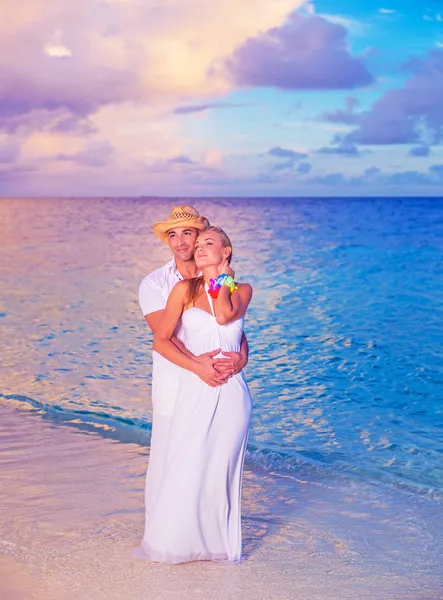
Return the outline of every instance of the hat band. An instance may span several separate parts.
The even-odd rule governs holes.
[[[179,212],[175,212],[170,214],[166,221],[171,221],[181,219],[194,219],[199,218],[199,215],[194,214],[190,213]]]

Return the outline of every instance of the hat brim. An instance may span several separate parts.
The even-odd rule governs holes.
[[[156,236],[164,243],[168,243],[168,237],[167,232],[175,228],[180,227],[184,227],[195,228],[199,230],[205,230],[209,225],[209,221],[204,217],[200,216],[198,217],[174,221],[169,221],[154,223],[153,230]]]

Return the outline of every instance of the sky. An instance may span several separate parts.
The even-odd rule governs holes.
[[[2,0],[0,30],[0,196],[172,196],[176,197],[265,196],[443,196],[443,0],[319,0],[309,2],[301,0],[109,0]]]

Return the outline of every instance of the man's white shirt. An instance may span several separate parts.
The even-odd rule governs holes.
[[[166,308],[167,300],[175,284],[184,278],[178,271],[174,258],[166,264],[143,278],[139,287],[139,303],[144,316]],[[154,412],[168,417],[172,414],[181,368],[166,359],[154,350],[153,357],[152,399]],[[184,342],[181,330],[181,323],[179,323],[175,331],[176,337]]]
[[[165,265],[146,276],[141,282],[139,288],[139,302],[143,316],[161,310],[165,309],[168,298],[175,284],[183,278],[177,268],[174,258]]]

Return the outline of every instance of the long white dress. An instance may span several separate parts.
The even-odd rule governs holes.
[[[146,482],[146,521],[143,541],[135,556],[159,562],[176,563],[200,560],[213,560],[239,562],[241,558],[241,479],[251,413],[251,396],[242,372],[233,376],[224,385],[214,388],[209,386],[193,373],[180,368],[178,391],[169,423],[161,423],[151,439],[151,453]],[[224,326],[217,324],[213,311],[212,299],[207,293],[212,314],[196,307],[186,310],[182,316],[182,338],[187,348],[196,355],[220,348],[225,351],[239,351],[244,321],[243,317]]]

